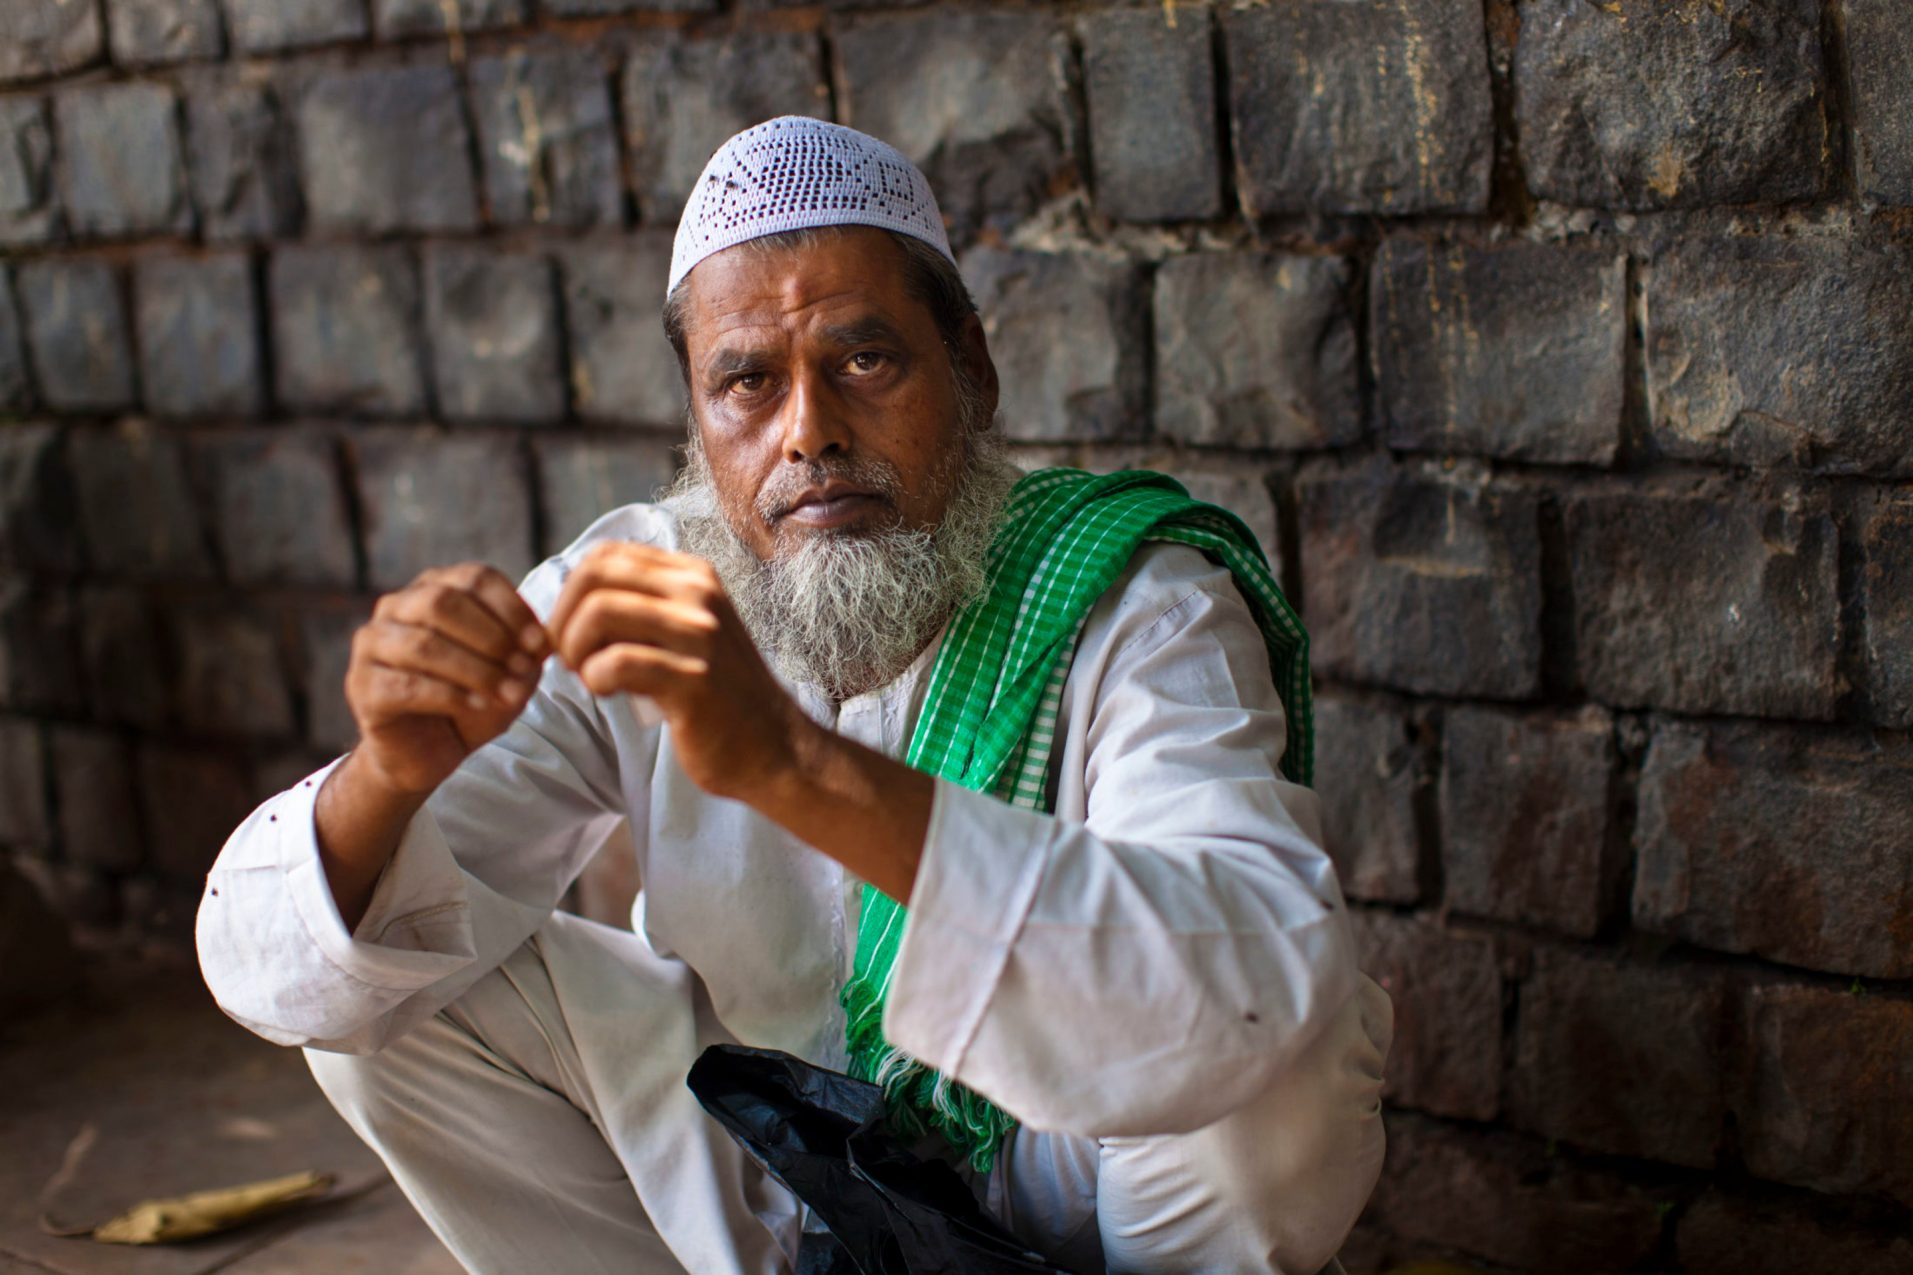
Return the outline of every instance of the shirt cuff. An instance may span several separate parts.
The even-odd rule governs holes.
[[[367,911],[356,932],[347,932],[320,860],[315,819],[317,794],[335,763],[276,799],[273,814],[284,829],[281,865],[291,897],[308,936],[327,960],[352,979],[377,987],[410,992],[436,982],[469,963],[474,956],[462,876],[429,810],[423,808],[412,818],[392,858],[384,868]]]
[[[937,778],[929,829],[908,907],[908,919],[893,972],[883,1020],[884,1037],[912,1057],[946,1074],[956,1075],[995,993],[1012,949],[1033,904],[1049,856],[1054,820],[1047,815],[1014,807],[992,796]]]

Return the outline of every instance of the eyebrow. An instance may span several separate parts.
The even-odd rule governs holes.
[[[873,345],[902,346],[905,338],[898,327],[882,316],[872,315],[840,324],[830,325],[821,330],[825,340],[840,348]],[[775,363],[777,356],[768,350],[744,348],[728,348],[715,351],[704,364],[703,375],[713,381],[766,370]]]
[[[876,344],[901,345],[905,342],[901,330],[882,316],[872,315],[843,324],[831,325],[823,329],[824,337],[836,345],[845,347]]]
[[[772,356],[768,351],[740,348],[715,351],[706,362],[703,370],[706,378],[713,381],[764,370],[772,364]]]

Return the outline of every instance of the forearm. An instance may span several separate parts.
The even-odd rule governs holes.
[[[934,783],[930,776],[821,727],[804,730],[793,739],[789,764],[745,800],[762,814],[900,902],[910,899],[933,809]]]
[[[379,879],[398,847],[408,824],[426,800],[427,794],[403,792],[382,781],[353,752],[327,777],[318,795],[313,816],[321,863],[341,918],[348,932],[355,930],[368,909]]]

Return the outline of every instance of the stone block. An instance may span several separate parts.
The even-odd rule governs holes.
[[[295,734],[295,716],[277,626],[258,615],[222,604],[183,607],[170,616],[170,627],[178,668],[177,690],[180,725],[191,735],[284,738]]]
[[[1468,213],[1487,209],[1494,136],[1483,9],[1472,0],[1300,0],[1222,13],[1238,186],[1244,209],[1251,217],[1295,213]]]
[[[1035,441],[1121,441],[1139,439],[1146,431],[1146,297],[1137,267],[1088,254],[1050,254],[983,247],[964,254],[963,271],[978,304],[1000,378],[1004,429],[1011,439]]]
[[[273,238],[291,234],[297,227],[301,213],[294,154],[287,118],[277,94],[267,85],[228,75],[195,76],[186,89],[186,128],[191,159],[190,184],[203,235],[212,242]]]
[[[314,748],[339,754],[355,745],[360,734],[345,699],[344,683],[349,663],[352,636],[370,617],[370,605],[355,601],[305,609],[299,617],[300,673],[307,709],[306,739]]]
[[[84,586],[78,593],[78,646],[85,677],[90,713],[96,720],[134,727],[150,733],[164,732],[172,723],[173,654],[150,599],[142,592],[118,586]]]
[[[1843,5],[1850,86],[1851,136],[1859,190],[1865,198],[1891,205],[1913,205],[1913,30],[1909,30],[1904,9],[1894,0],[1846,0]]]
[[[341,468],[335,440],[320,433],[274,429],[209,434],[196,441],[193,455],[204,477],[220,552],[229,580],[243,586],[313,585],[351,588],[356,580],[354,542],[341,479]]]
[[[517,439],[497,434],[449,436],[430,430],[365,431],[351,440],[359,486],[369,577],[372,588],[383,591],[403,586],[426,568],[479,560],[517,580],[533,565],[533,534],[527,466]]]
[[[10,272],[0,267],[0,416],[26,410],[32,403],[32,389],[21,322],[14,303]]]
[[[398,247],[299,247],[276,250],[269,269],[269,287],[278,400],[289,409],[405,417],[423,412],[426,405],[416,266],[408,252]]]
[[[835,26],[831,35],[841,121],[889,141],[926,172],[954,241],[965,242],[984,225],[1007,229],[1075,179],[1068,143],[1072,128],[1064,91],[1067,45],[1053,18],[1040,12],[978,11],[938,5],[923,12],[861,15]]]
[[[542,497],[547,553],[557,554],[602,515],[625,504],[653,501],[655,491],[671,482],[678,468],[677,439],[670,437],[590,438],[542,439],[534,442]]]
[[[57,871],[47,859],[20,855],[10,862],[0,859],[0,1012],[13,1022],[25,1021],[31,1011],[71,1000],[82,984],[81,963],[75,959],[67,926],[44,879]]]
[[[684,202],[711,154],[736,131],[779,115],[828,116],[830,104],[815,33],[737,30],[719,39],[656,38],[633,46],[620,81],[628,164],[645,220],[662,227],[675,225]]]
[[[83,259],[45,259],[21,262],[15,273],[16,289],[23,313],[26,337],[43,404],[54,411],[111,412],[134,406],[132,362],[119,283],[111,267],[102,261]]]
[[[118,427],[77,430],[68,435],[67,446],[90,558],[95,568],[117,575],[197,579],[213,574],[196,497],[178,440],[134,420]]]
[[[1359,469],[1312,468],[1298,483],[1304,609],[1316,670],[1330,676],[1428,694],[1524,699],[1540,690],[1541,600],[1538,501],[1529,490],[1469,478],[1370,465]]]
[[[1406,1242],[1408,1251],[1425,1258],[1430,1247],[1456,1250],[1516,1270],[1576,1275],[1602,1275],[1647,1269],[1658,1247],[1666,1204],[1621,1176],[1572,1164],[1527,1140],[1402,1116],[1388,1121],[1388,1153],[1369,1217]],[[1424,1269],[1472,1269],[1429,1264]]]
[[[57,726],[52,729],[52,756],[57,794],[58,826],[66,859],[87,867],[118,872],[133,870],[143,865],[145,857],[129,746],[117,732],[88,727]]]
[[[425,310],[439,410],[453,421],[492,421],[534,424],[557,420],[565,414],[565,394],[558,326],[558,289],[550,260],[540,255],[498,252],[463,246],[439,245],[428,250],[424,260]]]
[[[226,753],[156,744],[142,745],[137,754],[137,780],[150,833],[150,866],[165,876],[196,880],[205,876],[227,838],[255,807],[252,784],[244,765]]]
[[[1712,1168],[1723,1122],[1723,1057],[1720,1042],[1725,1002],[1720,982],[1705,970],[1623,966],[1601,957],[1556,949],[1536,950],[1532,974],[1521,987],[1507,1107],[1515,1126],[1597,1151],[1650,1158],[1696,1168]]]
[[[559,49],[533,52],[515,48],[502,56],[476,59],[468,72],[490,220],[501,225],[548,224],[572,227],[615,226],[623,221],[623,195],[616,122],[613,115],[608,73],[595,55],[587,50]]]
[[[1709,728],[1694,723],[1658,722],[1642,769],[1635,835],[1638,859],[1632,906],[1636,925],[1719,950],[1748,953],[1828,972],[1898,978],[1913,976],[1913,778],[1913,748],[1898,742],[1750,724]]]
[[[12,860],[12,868],[30,887],[34,897],[29,903],[34,911],[50,907],[57,918],[54,928],[64,942],[75,936],[90,939],[110,938],[119,921],[119,882],[105,872],[79,864],[19,854]],[[0,919],[0,931],[10,940],[16,936],[6,926],[6,919]],[[45,951],[34,947],[35,959],[45,960]],[[0,898],[0,908],[7,902]]]
[[[684,382],[675,355],[663,333],[659,317],[670,262],[671,242],[661,234],[642,234],[618,239],[585,242],[564,249],[560,257],[572,400],[578,416],[591,423],[682,425],[685,411]]]
[[[1086,14],[1079,24],[1096,205],[1111,218],[1134,221],[1202,220],[1220,216],[1222,208],[1211,26],[1208,9],[1197,7],[1182,12],[1171,26],[1159,11],[1111,9]]]
[[[473,231],[478,225],[477,196],[470,161],[470,137],[450,66],[424,64],[331,71],[317,75],[301,94],[295,108],[302,187],[314,229],[343,234]]]
[[[198,257],[145,257],[136,263],[134,275],[136,324],[142,385],[147,406],[155,415],[175,417],[256,417],[264,403],[259,345],[259,316],[251,260],[242,253],[227,252]]]
[[[99,60],[103,53],[103,35],[96,0],[7,0],[5,38],[0,40],[0,83],[44,78],[67,73]]]
[[[1873,720],[1890,727],[1913,728],[1913,501],[1902,497],[1881,503],[1864,519],[1858,534],[1863,563],[1858,585],[1868,697]]]
[[[1247,253],[1200,253],[1169,258],[1156,273],[1153,301],[1158,430],[1167,437],[1199,446],[1288,449],[1336,446],[1356,441],[1362,434],[1355,335],[1348,298],[1351,270],[1342,259]]]
[[[1649,267],[1646,354],[1651,441],[1667,456],[1755,467],[1790,465],[1834,471],[1913,475],[1913,450],[1898,422],[1913,410],[1913,350],[1904,339],[1904,317],[1913,304],[1913,247],[1842,239],[1698,238],[1677,242]]]
[[[1420,899],[1419,869],[1420,849],[1416,810],[1417,792],[1431,783],[1413,725],[1397,707],[1335,695],[1318,695],[1314,703],[1316,748],[1315,789],[1321,797],[1326,845],[1344,892],[1353,898],[1393,903],[1413,903]]]
[[[1492,1121],[1498,1112],[1501,1068],[1502,991],[1493,942],[1488,937],[1452,933],[1422,917],[1402,917],[1386,912],[1353,911],[1361,968],[1383,987],[1394,1002],[1395,1035],[1388,1061],[1384,1099],[1394,1104],[1455,1117]]]
[[[428,0],[371,0],[373,23],[377,37],[382,40],[414,35],[451,33],[455,35],[524,23],[530,16],[531,0]]]
[[[1371,350],[1379,415],[1390,447],[1553,463],[1608,465],[1615,457],[1622,426],[1625,393],[1626,255],[1616,248],[1580,248],[1517,242],[1485,250],[1397,237],[1385,243],[1370,274]]]
[[[1623,864],[1618,842],[1611,837],[1610,787],[1615,765],[1612,718],[1602,709],[1590,705],[1575,713],[1520,714],[1460,705],[1445,714],[1439,801],[1446,903],[1454,911],[1553,929],[1581,938],[1594,937],[1612,910]]]
[[[80,525],[76,510],[74,490],[58,429],[43,425],[11,425],[0,428],[0,566],[72,572],[82,565]]]
[[[51,237],[57,216],[57,194],[53,172],[53,138],[44,103],[38,97],[0,97],[0,246],[40,243]]]
[[[170,88],[151,82],[126,82],[66,90],[53,98],[62,202],[69,231],[79,237],[121,237],[150,233],[181,233],[191,228],[191,206],[187,197],[184,162],[175,121],[177,102]]]
[[[0,718],[0,845],[12,849],[44,850],[53,832],[48,804],[47,749],[40,724],[27,718]]]
[[[1693,1272],[1732,1272],[1736,1275],[1794,1275],[1803,1270],[1839,1272],[1843,1275],[1902,1275],[1913,1266],[1913,1235],[1881,1226],[1857,1225],[1808,1201],[1782,1203],[1768,1196],[1746,1200],[1711,1189],[1681,1215],[1675,1243],[1682,1270]]]
[[[1811,499],[1789,494],[1770,502],[1733,489],[1592,491],[1566,500],[1565,525],[1573,597],[1575,654],[1581,679],[1592,698],[1612,706],[1814,719],[1832,717],[1844,685],[1835,663],[1841,631],[1836,573],[1837,538],[1831,517]]]
[[[1913,1164],[1905,1153],[1913,1134],[1913,1002],[1854,994],[1824,987],[1770,986],[1750,990],[1747,1011],[1752,1063],[1747,1092],[1735,1103],[1747,1168],[1757,1177],[1786,1181],[1834,1194],[1879,1194],[1913,1206]]]
[[[114,62],[128,66],[154,65],[192,59],[217,57],[222,49],[221,22],[216,0],[107,0],[108,42]]]
[[[0,706],[23,712],[74,715],[84,712],[84,697],[76,651],[76,621],[73,599],[68,591],[54,584],[0,573]]]
[[[228,34],[239,53],[262,54],[362,38],[367,34],[366,0],[227,0]]]
[[[1598,5],[1572,0],[1544,0],[1523,6],[1513,65],[1515,116],[1529,189],[1540,198],[1584,206],[1637,210],[1809,199],[1821,192],[1827,175],[1826,77],[1820,48],[1820,0],[1624,0]]]

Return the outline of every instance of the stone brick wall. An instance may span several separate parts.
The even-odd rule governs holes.
[[[1013,435],[1029,460],[1165,466],[1257,527],[1314,632],[1328,824],[1368,957],[1398,1005],[1389,1167],[1350,1267],[1449,1251],[1498,1268],[1557,1271],[1907,1271],[1913,1261],[1913,124],[1913,32],[1903,0],[1282,0],[1225,4],[793,4],[767,0],[7,0],[0,18],[0,845],[86,940],[183,935],[202,869],[249,805],[347,744],[341,644],[372,596],[430,563],[478,556],[514,573],[669,475],[680,394],[656,314],[675,213],[705,154],[732,129],[784,110],[828,115],[893,139],[930,172],[991,327]]]

